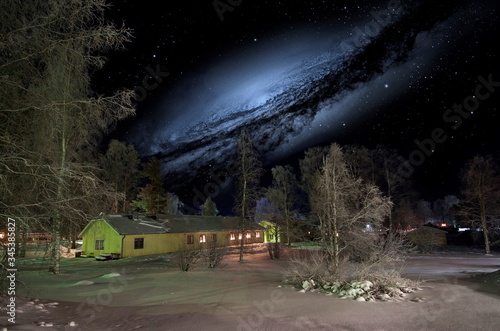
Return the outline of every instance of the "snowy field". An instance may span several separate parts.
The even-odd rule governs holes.
[[[302,293],[282,283],[282,272],[288,265],[287,259],[270,261],[266,252],[257,252],[245,255],[246,263],[238,263],[238,254],[228,256],[224,268],[212,270],[199,267],[187,273],[179,271],[169,256],[135,258],[98,262],[92,259],[63,259],[62,274],[55,276],[39,270],[38,259],[29,259],[19,264],[20,276],[29,286],[31,291],[24,298],[18,297],[16,322],[14,326],[8,322],[3,310],[0,324],[8,330],[268,330],[497,330],[500,323],[500,295],[498,277],[470,277],[475,274],[500,270],[500,255],[486,256],[478,252],[443,252],[431,255],[410,257],[402,268],[407,277],[424,280],[420,291],[409,294],[406,300],[397,302],[356,302],[317,292]]]

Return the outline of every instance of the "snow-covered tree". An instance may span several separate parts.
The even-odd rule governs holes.
[[[334,271],[339,267],[341,252],[348,249],[355,254],[370,254],[370,250],[375,250],[379,244],[379,236],[378,232],[382,227],[385,218],[390,212],[392,205],[388,198],[383,197],[379,189],[374,185],[366,184],[359,178],[355,178],[349,170],[340,147],[336,144],[332,144],[328,154],[323,160],[323,165],[316,178],[313,193],[311,197],[312,210],[319,219],[323,246]]]
[[[0,174],[0,209],[5,216],[15,216],[30,229],[50,224],[53,239],[51,248],[49,269],[57,274],[60,270],[60,254],[61,232],[71,223],[76,225],[83,220],[88,220],[100,201],[113,194],[96,175],[96,166],[90,163],[88,158],[102,134],[113,123],[132,114],[134,110],[131,104],[132,91],[122,91],[108,96],[98,95],[92,90],[91,73],[103,67],[105,62],[101,52],[113,49],[121,49],[130,38],[130,31],[124,27],[118,28],[106,20],[105,11],[108,7],[104,0],[46,1],[0,1],[0,124]]]

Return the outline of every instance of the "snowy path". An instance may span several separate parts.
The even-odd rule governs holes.
[[[18,323],[7,330],[198,330],[389,330],[496,330],[500,322],[500,296],[478,292],[456,277],[482,271],[492,271],[500,269],[500,257],[462,254],[438,254],[427,256],[411,257],[406,264],[405,271],[413,276],[428,280],[422,286],[423,290],[410,294],[406,302],[358,302],[341,299],[321,293],[302,293],[281,283],[281,271],[286,267],[287,261],[269,261],[266,252],[247,256],[249,263],[239,264],[236,256],[231,257],[226,268],[211,271],[200,268],[188,273],[179,272],[170,262],[154,260],[125,260],[94,263],[90,261],[64,260],[65,272],[60,276],[52,276],[37,272],[26,272],[25,278],[42,298],[39,302],[20,304],[23,312],[18,314]],[[33,322],[53,323],[50,328],[38,326]],[[2,316],[0,324],[7,325]],[[82,281],[88,285],[74,285]],[[73,321],[77,326],[68,326]]]

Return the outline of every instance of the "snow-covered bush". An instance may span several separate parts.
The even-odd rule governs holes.
[[[324,284],[330,281],[335,271],[329,269],[329,264],[325,262],[326,257],[321,251],[296,251],[291,256],[291,262],[289,268],[284,271],[284,281],[287,283],[293,284],[299,287],[303,281],[314,281],[315,284]]]
[[[332,270],[328,269],[328,263],[325,262],[326,256],[319,251],[312,251],[293,255],[290,267],[284,274],[284,281],[298,287],[303,292],[312,291],[316,290],[335,294],[342,298],[351,299],[359,301],[371,301],[380,300],[384,301],[401,299],[418,288],[418,282],[403,278],[399,272],[385,264],[381,265],[373,262],[368,264],[343,261],[341,270]]]

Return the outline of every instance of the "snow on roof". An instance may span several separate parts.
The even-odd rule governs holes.
[[[115,231],[121,235],[150,234],[175,233],[222,231],[237,231],[240,227],[240,219],[236,217],[208,216],[188,215],[151,215],[137,214],[133,215],[127,214],[111,214],[99,216],[93,220],[101,220],[105,220]],[[261,226],[253,222],[249,222],[246,228],[252,230],[263,229]],[[86,229],[84,229],[81,234],[82,235]],[[90,223],[86,228],[90,226]]]

